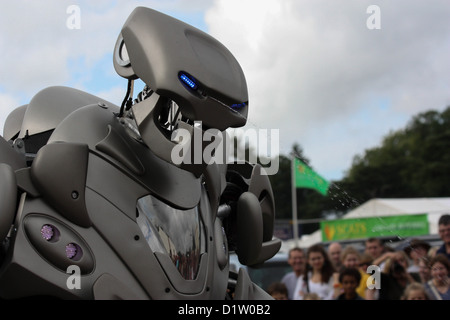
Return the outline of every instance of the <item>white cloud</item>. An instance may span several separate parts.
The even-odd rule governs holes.
[[[97,96],[103,99],[115,104],[115,105],[120,107],[122,102],[124,99],[126,92],[126,88],[122,87],[113,87],[110,89],[105,91],[97,92],[96,95]]]
[[[380,143],[382,137],[391,130],[403,127],[411,115],[432,108],[441,109],[450,104],[450,27],[448,20],[450,9],[447,1],[376,1],[381,10],[381,30],[369,30],[365,24],[370,15],[365,11],[374,1],[328,0],[263,0],[217,0],[206,16],[210,32],[230,49],[241,63],[249,84],[250,104],[249,125],[265,128],[280,128],[281,150],[287,153],[294,142],[300,143],[313,166],[328,178],[339,179],[343,171],[348,169],[354,155]],[[385,108],[384,117],[374,118],[374,114],[382,114]],[[365,114],[370,118],[360,117]]]

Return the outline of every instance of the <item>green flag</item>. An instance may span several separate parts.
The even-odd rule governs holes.
[[[315,172],[299,159],[295,158],[294,161],[294,179],[296,188],[307,188],[314,189],[323,195],[327,195],[328,190],[329,186],[329,182]]]

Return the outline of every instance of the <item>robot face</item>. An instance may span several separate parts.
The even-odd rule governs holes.
[[[248,95],[246,81],[241,67],[229,50],[211,36],[193,27],[178,20],[148,8],[138,7],[132,13],[126,22],[123,28],[116,45],[114,60],[115,70],[123,77],[130,79],[140,78],[158,95],[171,99],[178,105],[183,116],[192,121],[201,121],[205,127],[224,130],[230,127],[240,127],[246,124],[248,112]]]

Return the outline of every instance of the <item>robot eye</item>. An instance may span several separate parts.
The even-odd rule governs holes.
[[[248,104],[244,102],[243,103],[235,104],[231,105],[231,108],[234,109],[239,109],[244,107]]]
[[[186,73],[182,72],[179,73],[179,78],[181,82],[189,88],[193,90],[197,90],[198,88],[198,86],[194,78]]]

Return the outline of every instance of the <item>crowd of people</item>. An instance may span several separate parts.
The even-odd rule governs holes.
[[[378,238],[369,238],[365,240],[363,252],[350,245],[344,247],[338,242],[330,243],[326,249],[321,243],[313,245],[306,249],[296,247],[289,250],[288,263],[293,269],[277,282],[273,283],[267,290],[274,299],[281,300],[450,300],[450,214],[443,214],[438,221],[438,231],[443,243],[441,247],[433,247],[425,241],[413,238],[405,248],[395,250],[386,245]]]

